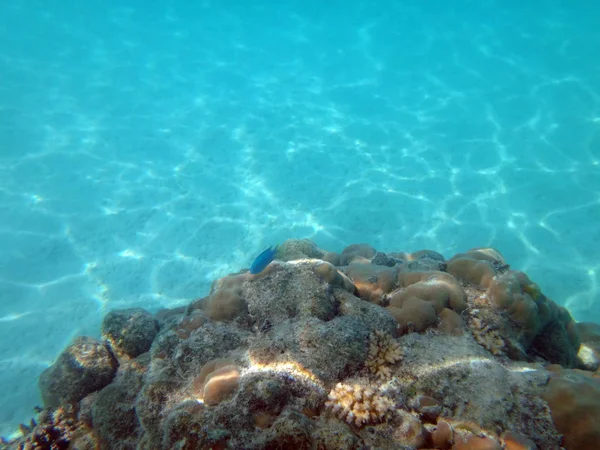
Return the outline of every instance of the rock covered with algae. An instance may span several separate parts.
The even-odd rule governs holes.
[[[385,254],[366,244],[353,244],[339,254],[322,250],[308,240],[289,240],[280,247],[279,258],[259,274],[237,273],[215,281],[208,296],[191,302],[187,307],[150,314],[136,309],[109,313],[103,325],[105,341],[89,343],[102,358],[94,365],[77,367],[74,355],[82,343],[77,340],[39,380],[46,404],[36,421],[22,427],[23,437],[4,445],[10,448],[55,448],[158,449],[380,449],[581,449],[600,438],[600,412],[591,406],[600,391],[600,378],[594,366],[578,357],[581,338],[569,313],[551,300],[523,273],[511,269],[496,249],[474,249],[447,259],[431,250]]]

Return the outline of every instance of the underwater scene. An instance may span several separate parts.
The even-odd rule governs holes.
[[[442,1],[198,0],[116,1],[6,0],[0,4],[0,387],[0,449],[313,449],[592,450],[600,447],[600,7],[590,2]]]

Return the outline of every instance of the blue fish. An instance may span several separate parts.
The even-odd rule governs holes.
[[[250,274],[257,274],[263,271],[269,264],[269,263],[273,261],[277,253],[278,245],[276,245],[275,248],[270,247],[257,256],[250,268]]]

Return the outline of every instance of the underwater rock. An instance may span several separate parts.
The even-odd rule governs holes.
[[[277,258],[283,261],[289,261],[305,259],[323,259],[327,261],[331,259],[335,261],[335,254],[329,254],[328,259],[324,259],[326,252],[318,248],[316,244],[308,239],[289,239],[278,247]]]
[[[316,319],[305,319],[292,322],[286,322],[273,328],[268,334],[258,337],[252,342],[248,350],[248,355],[253,364],[268,367],[296,367],[310,379],[316,378],[320,381],[332,382],[344,374],[348,374],[359,370],[367,355],[367,342],[370,331],[359,318],[343,316],[325,323]]]
[[[281,414],[273,424],[254,440],[253,444],[248,448],[255,449],[277,449],[281,448],[298,449],[310,449],[314,448],[314,439],[313,434],[315,426],[310,419],[300,412],[292,409],[290,409]]]
[[[103,337],[108,341],[112,349],[117,353],[122,352],[133,358],[149,350],[152,343],[159,329],[157,320],[148,312],[140,308],[110,311],[103,320],[101,329]]]
[[[111,382],[117,370],[118,363],[104,343],[89,337],[77,337],[60,355],[54,364],[42,372],[39,379],[39,385],[44,405],[54,407],[77,403],[87,395],[104,387]]]
[[[377,252],[373,258],[371,260],[371,264],[391,267],[402,261],[388,256],[385,254],[381,252]]]
[[[248,306],[248,313],[258,323],[262,323],[267,319],[274,323],[278,323],[289,319],[314,317],[324,321],[331,320],[336,314],[336,307],[330,284],[320,279],[314,269],[316,263],[305,262],[285,263],[268,275],[245,283],[245,300]]]
[[[118,448],[135,448],[135,437],[136,433],[139,428],[139,422],[136,413],[135,406],[135,402],[123,400],[129,397],[127,390],[117,384],[111,384],[100,391],[94,400],[92,408],[92,425],[97,434],[99,442],[103,448],[109,449]]]
[[[424,249],[426,250],[420,250],[412,253],[402,252],[398,252],[390,253],[389,256],[393,257],[402,263],[402,271],[407,272],[439,271],[446,271],[447,265],[444,256],[434,251]]]
[[[556,432],[551,436],[544,436],[545,430],[553,429],[552,422],[545,403],[541,397],[543,385],[548,381],[548,374],[541,365],[529,365],[525,363],[498,359],[486,351],[467,335],[462,336],[430,335],[413,333],[402,338],[404,356],[397,375],[402,380],[407,395],[426,396],[438,401],[441,406],[440,417],[447,421],[454,430],[468,429],[475,436],[482,431],[497,433],[497,430],[510,430],[521,433],[538,442],[546,442],[546,448],[559,448],[560,437]]]
[[[118,449],[135,448],[137,436],[140,428],[139,418],[136,413],[136,398],[144,383],[144,378],[150,362],[149,354],[145,354],[136,359],[122,362],[115,377],[111,383],[98,392],[89,395],[80,402],[79,418],[93,427],[101,448],[112,449]]]
[[[593,359],[598,328],[574,322],[567,311],[546,297],[524,273],[510,269],[497,249],[475,248],[447,260],[434,251],[379,253],[367,244],[350,245],[340,254],[323,251],[309,240],[290,240],[280,245],[277,259],[257,275],[244,271],[215,280],[208,297],[192,301],[188,307],[159,312],[156,317],[138,309],[112,312],[105,318],[102,331],[119,358],[120,366],[107,345],[89,338],[78,338],[40,378],[40,387],[47,409],[38,416],[38,423],[22,427],[24,436],[13,442],[16,449],[45,439],[60,448],[158,449],[187,448],[254,449],[296,448],[345,449],[372,448],[554,450],[568,449],[587,450],[597,443],[600,426],[598,373],[551,366],[598,368]]]

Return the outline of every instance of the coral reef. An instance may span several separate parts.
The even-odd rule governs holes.
[[[277,254],[278,259],[284,261],[288,261],[306,259],[321,259],[327,261],[330,259],[325,259],[326,252],[318,248],[316,244],[307,239],[297,240],[299,239],[289,239],[279,246]],[[333,261],[339,264],[339,255],[338,259]]]
[[[57,361],[40,375],[39,385],[43,401],[46,406],[57,406],[77,403],[89,394],[103,388],[111,382],[117,370],[117,362],[110,350],[104,343],[88,337],[78,337],[66,350],[62,352]]]
[[[507,354],[514,359],[528,359],[528,355],[534,353],[551,362],[571,367],[575,365],[580,342],[575,323],[566,309],[558,305],[544,295],[538,286],[529,279],[523,272],[512,270],[498,251],[491,248],[477,248],[455,256],[448,261],[447,271],[467,284],[466,289],[473,301],[474,308],[470,311],[471,318],[477,317],[481,322],[472,321],[477,329],[495,330],[495,335],[504,342]],[[505,319],[506,313],[511,320]]]
[[[102,336],[109,342],[112,349],[134,358],[149,350],[152,343],[159,329],[157,320],[148,312],[140,308],[120,310],[109,312],[105,317],[102,324]]]
[[[95,450],[98,446],[98,440],[91,428],[78,419],[74,407],[69,407],[48,408],[41,410],[38,415],[38,424],[33,419],[30,427],[22,425],[21,430],[26,438],[17,440],[10,443],[0,439],[0,448],[31,450],[44,450],[48,449],[65,450],[71,449],[86,450]]]
[[[511,269],[497,249],[476,248],[447,259],[433,251],[384,253],[366,244],[350,245],[339,254],[322,250],[309,240],[288,240],[279,246],[276,259],[257,275],[243,271],[215,280],[207,297],[195,299],[186,307],[152,313],[137,309],[109,312],[102,325],[103,341],[78,337],[39,378],[45,408],[30,425],[21,426],[21,438],[1,444],[2,448],[205,449],[356,449],[363,448],[576,450],[594,448],[600,436],[598,353],[598,325],[575,323],[566,310],[552,301],[522,272]]]

